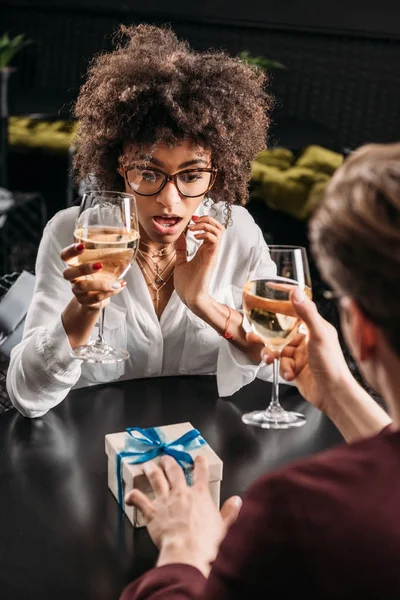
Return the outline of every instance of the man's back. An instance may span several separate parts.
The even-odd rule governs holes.
[[[248,492],[237,521],[231,528],[222,544],[208,580],[196,569],[190,565],[172,564],[152,570],[125,590],[122,600],[134,598],[173,600],[189,599],[216,600],[241,600],[249,598],[297,597],[301,592],[306,594],[307,599],[370,598],[400,598],[400,432],[386,431],[377,436],[354,444],[344,445],[315,457],[308,458],[258,480]]]
[[[347,597],[400,598],[400,513],[400,432],[386,432],[378,436],[355,444],[345,445],[267,476],[255,483],[249,492],[239,518],[224,541],[210,577],[205,598],[241,598],[253,592],[267,596],[271,588],[285,596],[305,591],[308,598],[340,598]]]

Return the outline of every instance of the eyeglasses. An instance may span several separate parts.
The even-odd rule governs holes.
[[[124,171],[124,176],[127,183],[134,193],[144,196],[152,196],[158,194],[165,186],[167,182],[172,181],[181,195],[186,197],[193,198],[199,197],[205,195],[214,185],[216,179],[218,168],[203,168],[184,170],[171,175],[168,174],[159,169],[153,168],[133,167]]]

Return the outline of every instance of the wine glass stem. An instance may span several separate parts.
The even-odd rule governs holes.
[[[275,356],[273,363],[273,378],[272,395],[270,404],[267,410],[277,411],[282,409],[279,400],[279,383],[280,361],[280,355]]]
[[[105,307],[102,302],[100,302],[99,313],[99,324],[98,335],[96,341],[96,345],[101,346],[99,345],[104,346],[104,342],[103,333],[104,325]]]

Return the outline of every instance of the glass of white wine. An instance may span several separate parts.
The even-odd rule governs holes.
[[[311,279],[306,251],[304,247],[270,245],[269,249],[272,261],[276,264],[276,275],[249,281],[245,284],[243,292],[243,300],[244,310],[253,330],[261,339],[274,357],[273,366],[273,380],[272,397],[269,405],[266,410],[253,411],[242,416],[242,420],[247,424],[270,429],[287,429],[291,427],[299,427],[307,423],[304,414],[286,411],[279,402],[279,382],[280,360],[283,349],[294,337],[298,332],[301,322],[296,313],[290,298],[290,293],[298,286],[311,298]]]
[[[74,236],[75,243],[84,243],[85,250],[68,262],[74,266],[86,263],[102,262],[102,269],[85,277],[90,279],[114,282],[123,278],[135,259],[139,244],[139,231],[135,198],[133,194],[121,192],[91,190],[83,195],[75,225]],[[114,363],[129,359],[129,352],[125,349],[112,347],[104,341],[103,334],[105,307],[100,302],[99,325],[98,335],[96,340],[87,344],[76,347],[70,352],[73,357],[93,363]]]

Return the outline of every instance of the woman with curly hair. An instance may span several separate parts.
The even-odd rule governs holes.
[[[39,250],[36,268],[37,286],[27,317],[23,340],[12,353],[8,375],[8,390],[15,407],[26,416],[40,416],[62,401],[71,388],[120,379],[187,374],[216,374],[221,397],[230,395],[257,376],[269,378],[270,367],[259,368],[260,344],[247,341],[241,309],[242,286],[249,277],[266,276],[274,267],[261,231],[245,208],[252,160],[265,146],[272,100],[266,89],[266,73],[220,51],[195,52],[168,27],[141,25],[133,27],[121,26],[116,50],[94,57],[74,109],[80,126],[75,144],[74,166],[79,180],[94,176],[97,189],[133,192],[136,198],[140,231],[140,245],[136,261],[121,283],[84,277],[102,269],[101,263],[65,266],[84,249],[82,244],[71,244],[77,211],[76,206],[60,212],[47,224]],[[91,364],[71,358],[70,349],[87,342],[98,320],[100,302],[108,303],[105,325],[106,339],[114,346],[127,346],[131,356],[124,364]]]

